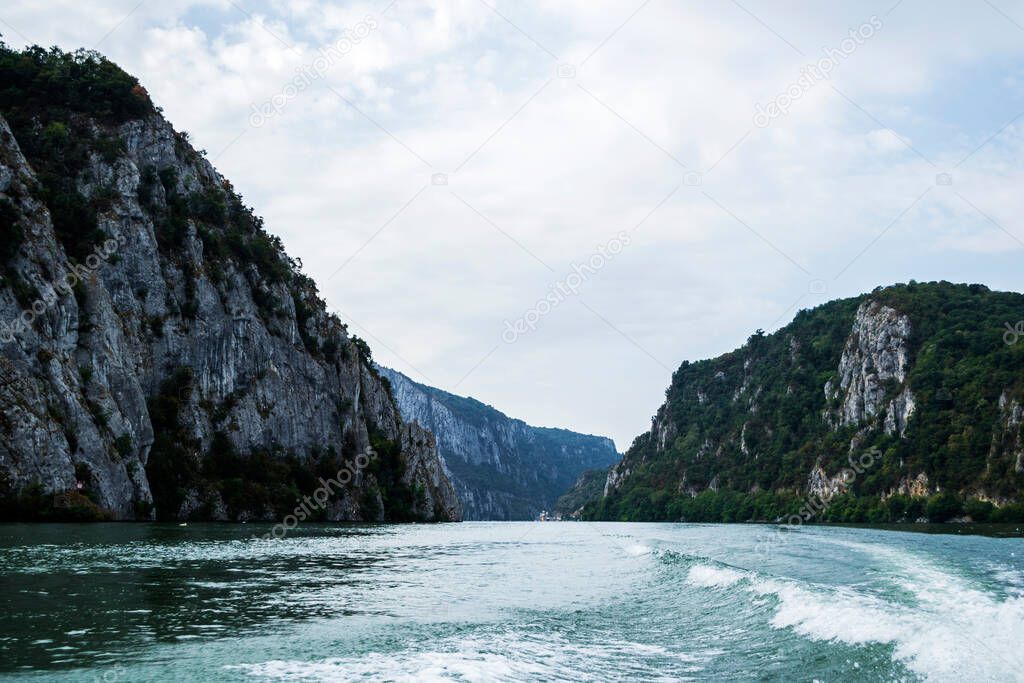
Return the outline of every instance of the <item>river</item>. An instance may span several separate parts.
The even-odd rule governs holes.
[[[260,681],[381,680],[405,681],[812,680],[1024,680],[1024,538],[994,535],[930,534],[866,528],[812,527],[785,529],[759,525],[532,523],[467,523],[393,526],[305,525],[282,539],[259,539],[269,525],[194,524],[0,525],[0,679],[100,681]]]

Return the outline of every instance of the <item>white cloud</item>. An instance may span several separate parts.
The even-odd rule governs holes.
[[[734,4],[692,5],[650,2],[612,35],[639,5],[578,0],[496,4],[507,21],[476,0],[383,3],[263,2],[174,4],[145,3],[102,42],[104,51],[140,78],[174,123],[214,156],[216,164],[305,263],[331,304],[362,326],[380,360],[443,387],[471,394],[525,420],[612,435],[622,449],[646,427],[678,362],[730,351],[758,327],[779,327],[799,308],[827,298],[807,292],[811,279],[825,279],[831,299],[927,273],[1020,288],[1019,270],[1001,259],[1018,248],[993,221],[1024,238],[1018,207],[1020,131],[1011,125],[960,166],[963,157],[1024,108],[1018,95],[987,92],[1021,76],[1020,31],[984,6],[921,2],[850,4],[743,3],[761,22]],[[98,7],[21,1],[5,6],[0,17],[37,42],[71,48],[91,45],[127,15],[135,2]],[[501,344],[502,321],[520,316],[569,268],[614,234],[637,225],[676,187],[680,189],[643,224],[631,246],[517,344]],[[380,26],[261,128],[248,128],[251,107],[275,94],[324,47],[369,14]],[[765,129],[753,125],[754,104],[767,102],[874,13],[884,26]],[[997,124],[951,102],[947,91],[966,74],[979,97],[1008,100]],[[576,78],[554,78],[560,62],[576,65]],[[1024,16],[1024,2],[1000,3],[1010,16]],[[449,173],[448,187],[430,186],[433,173]],[[936,186],[939,172],[953,172],[953,186]],[[701,185],[686,185],[688,171],[703,171]]]
[[[907,147],[913,145],[913,140],[902,137],[895,131],[888,128],[869,131],[865,137],[866,143],[869,150],[881,154],[885,154],[906,151]]]

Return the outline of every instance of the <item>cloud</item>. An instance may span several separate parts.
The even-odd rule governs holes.
[[[326,298],[373,344],[378,360],[445,388],[471,394],[527,421],[613,435],[621,449],[646,427],[678,362],[730,351],[757,328],[785,325],[797,309],[924,273],[1019,287],[1014,242],[997,224],[1024,239],[1017,206],[1021,121],[999,129],[1024,109],[1024,101],[1004,84],[1020,78],[1024,43],[1017,28],[983,5],[966,7],[954,2],[797,5],[750,1],[709,5],[544,0],[529,4],[459,0],[387,3],[269,2],[155,4],[119,3],[108,8],[14,2],[0,16],[35,41],[70,48],[91,45],[123,20],[101,48],[143,81],[177,127],[187,129],[317,280]],[[512,346],[501,342],[503,321],[521,316],[572,267],[621,230],[635,230],[632,245],[526,336]],[[754,124],[755,105],[768,102],[873,15],[883,26],[765,128]],[[258,129],[250,126],[252,107],[281,92],[299,70],[368,16],[378,27]],[[970,86],[972,101],[994,102],[984,116],[959,104],[949,91]],[[1003,2],[1003,12],[1024,18],[1024,2]],[[811,293],[811,280],[826,282],[827,294]],[[951,173],[952,185],[936,185],[943,172]],[[449,184],[431,183],[440,172]]]
[[[888,128],[869,131],[865,137],[866,143],[869,150],[881,154],[885,154],[897,152],[904,152],[908,147],[913,145],[913,140],[901,137],[897,132]]]

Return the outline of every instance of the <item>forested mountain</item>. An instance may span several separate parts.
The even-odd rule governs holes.
[[[462,397],[418,383],[393,370],[380,368],[383,375],[389,379],[400,411],[404,419],[416,422],[436,434],[439,452],[443,458],[468,519],[489,520],[515,520],[534,519],[541,511],[552,511],[561,495],[572,486],[583,471],[598,467],[605,468],[620,458],[609,438],[579,434],[568,430],[530,426],[472,398]]]
[[[595,519],[740,521],[784,518],[813,507],[812,519],[838,521],[944,520],[966,514],[976,520],[1018,520],[1024,518],[1024,446],[1020,437],[1024,398],[1024,339],[1013,330],[1024,317],[1024,296],[973,285],[910,282],[801,311],[790,324],[772,334],[755,333],[742,348],[710,360],[683,363],[675,374],[650,431],[637,438],[620,463],[610,470],[602,496],[588,504],[585,517]]]
[[[322,488],[324,479],[337,479],[309,518],[393,521],[458,519],[458,504],[428,432],[403,421],[371,361],[369,348],[326,310],[314,284],[224,178],[164,119],[138,81],[98,54],[32,48],[19,52],[0,48],[0,515],[21,519],[280,519]]]

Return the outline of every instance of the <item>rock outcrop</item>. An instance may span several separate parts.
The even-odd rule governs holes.
[[[816,466],[811,472],[808,477],[806,488],[808,495],[817,497],[826,500],[834,496],[845,493],[848,489],[847,481],[840,475],[829,477],[821,466]]]
[[[1019,397],[1009,398],[1005,391],[1000,396],[998,405],[1000,413],[1000,424],[994,435],[989,455],[990,459],[997,458],[1000,452],[1009,450],[1014,460],[1014,471],[1024,474],[1024,433],[1022,433],[1022,424],[1024,424],[1024,407]]]
[[[536,518],[542,511],[552,511],[559,497],[570,489],[584,471],[608,466],[619,458],[612,440],[602,437],[583,435],[566,430],[533,427],[470,398],[460,397],[416,382],[394,370],[378,368],[388,379],[403,418],[418,423],[437,436],[438,450],[463,505],[466,519],[485,520],[519,520]]]
[[[933,488],[930,486],[927,474],[923,472],[914,477],[905,477],[901,479],[897,488],[890,494],[903,495],[913,498],[921,498],[926,497],[933,492]]]
[[[900,384],[905,381],[909,362],[907,344],[912,329],[908,316],[878,302],[868,301],[859,307],[839,364],[839,389],[842,395],[839,420],[842,425],[857,424],[878,414],[885,408],[890,383]],[[914,407],[914,396],[908,389],[888,406],[887,424],[891,426],[891,431],[903,432]]]

